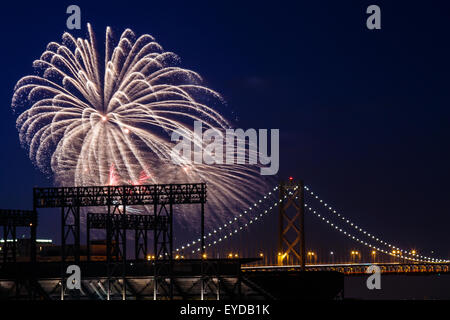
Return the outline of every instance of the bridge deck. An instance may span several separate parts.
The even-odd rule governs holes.
[[[382,273],[389,274],[420,274],[427,273],[431,274],[438,273],[450,273],[450,263],[413,263],[409,264],[395,263],[366,263],[362,264],[325,264],[305,265],[305,271],[334,271],[349,275],[365,274],[368,267],[372,265],[376,265],[380,268]],[[284,266],[256,266],[242,267],[242,271],[247,272],[263,271],[264,272],[271,272],[290,271],[301,270],[301,265],[286,265]]]

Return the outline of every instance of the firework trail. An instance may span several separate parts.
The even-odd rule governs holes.
[[[177,165],[172,162],[171,153],[174,143],[170,141],[170,133],[178,129],[192,134],[194,120],[201,120],[205,129],[211,128],[226,129],[231,125],[213,106],[223,104],[219,94],[202,85],[202,79],[198,73],[177,66],[179,58],[173,53],[167,52],[149,35],[136,36],[129,28],[124,31],[116,43],[113,39],[111,28],[107,27],[104,55],[98,50],[92,28],[88,23],[88,39],[75,38],[64,32],[61,43],[51,42],[39,59],[32,64],[38,74],[23,77],[16,85],[12,101],[13,109],[18,113],[17,126],[21,143],[28,149],[30,158],[41,171],[53,176],[57,185],[74,186],[129,184],[208,182],[209,223],[225,220],[232,210],[246,206],[265,191],[266,185],[262,183],[256,168],[244,165],[208,165],[189,163]],[[181,214],[188,222],[196,219],[188,211]]]

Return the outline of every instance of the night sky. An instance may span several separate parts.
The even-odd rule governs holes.
[[[52,4],[39,1],[29,5],[18,1],[2,4],[0,20],[2,67],[0,81],[2,155],[0,159],[0,208],[31,208],[32,186],[49,186],[53,183],[34,167],[19,142],[11,101],[14,85],[22,76],[33,73],[32,62],[38,58],[50,41],[59,41],[66,28],[66,7],[71,4],[79,4],[82,15],[82,30],[73,32],[76,36],[86,36],[86,22],[92,23],[100,44],[108,24],[118,36],[127,26],[139,34],[150,33],[167,50],[179,54],[182,66],[202,74],[207,86],[221,93],[238,120],[239,128],[279,128],[281,136],[280,147],[280,178],[291,176],[304,179],[306,183],[337,209],[366,229],[404,248],[417,248],[422,254],[450,258],[449,226],[450,222],[450,154],[448,146],[450,139],[450,36],[450,5],[441,1],[414,2],[410,1],[312,1],[273,2],[191,1],[148,1],[139,2],[58,1]],[[371,31],[366,28],[366,7],[377,3],[381,8],[383,29]],[[326,242],[329,235],[308,222],[310,238]],[[41,226],[38,235],[52,237],[53,227]]]

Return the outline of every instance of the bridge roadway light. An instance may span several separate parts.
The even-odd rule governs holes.
[[[352,262],[356,262],[356,257],[360,257],[360,253],[358,252],[359,251],[353,250],[349,253],[351,253],[351,258]]]
[[[313,258],[315,262],[316,259],[316,255],[315,252],[311,251],[308,251],[307,254],[307,260],[311,263],[313,263]]]
[[[335,256],[333,251],[330,251],[330,262],[333,263],[335,262]]]
[[[283,254],[280,252],[279,251],[277,258],[278,265],[282,265],[283,263],[283,259],[286,257],[287,253],[283,253]]]
[[[287,254],[288,253],[283,253],[283,255],[280,251],[278,254],[279,259],[281,259],[281,260],[285,258]]]

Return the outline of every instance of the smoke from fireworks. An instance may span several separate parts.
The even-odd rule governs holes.
[[[61,43],[51,42],[38,60],[33,64],[38,74],[24,77],[18,81],[12,101],[13,109],[20,113],[17,120],[20,140],[28,149],[30,159],[45,173],[52,174],[57,185],[75,186],[129,184],[208,182],[208,208],[213,218],[223,220],[230,209],[243,207],[265,190],[255,168],[243,165],[209,165],[188,163],[177,165],[171,161],[173,144],[170,140],[170,133],[179,129],[191,134],[195,120],[202,120],[204,129],[213,128],[224,129],[229,127],[229,122],[213,107],[222,103],[220,94],[202,85],[202,79],[198,73],[177,66],[178,58],[174,53],[164,51],[151,35],[143,35],[137,38],[131,30],[125,30],[116,43],[109,27],[107,28],[104,54],[97,48],[92,27],[88,25],[88,39],[76,39],[68,33],[64,33]],[[190,214],[185,213],[184,218],[191,220]]]

